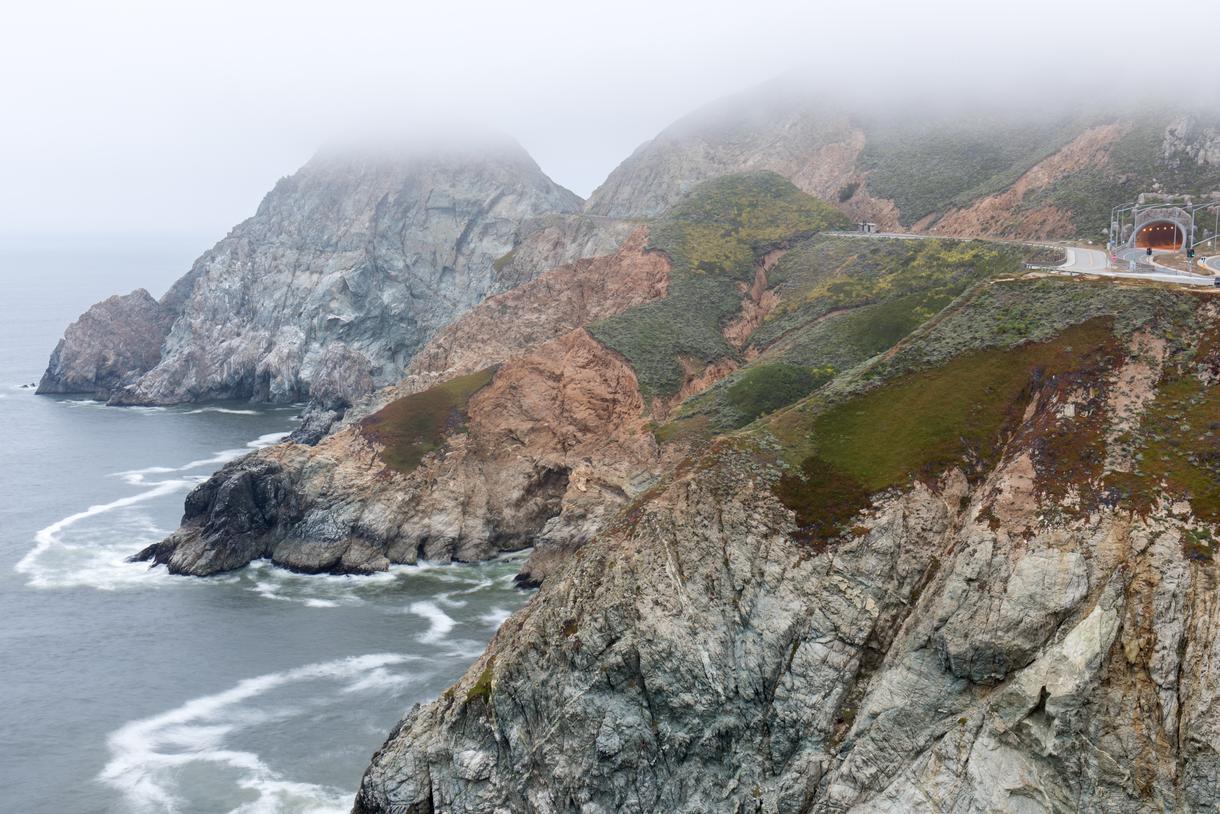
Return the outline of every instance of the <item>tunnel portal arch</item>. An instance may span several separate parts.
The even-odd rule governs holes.
[[[1147,223],[1136,230],[1134,234],[1134,246],[1141,249],[1146,248],[1157,250],[1176,252],[1182,250],[1185,240],[1185,235],[1180,225],[1170,220],[1155,220]]]
[[[1161,204],[1138,206],[1133,211],[1133,228],[1129,245],[1141,249],[1172,252],[1180,251],[1193,240],[1193,214],[1181,206]]]

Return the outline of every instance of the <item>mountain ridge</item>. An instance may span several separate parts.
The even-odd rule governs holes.
[[[691,114],[639,147],[581,207],[534,176],[537,205],[493,221],[469,296],[438,314],[379,372],[343,343],[308,376],[285,361],[283,381],[245,398],[312,397],[308,421],[290,440],[230,462],[188,495],[181,528],[137,556],[176,573],[208,576],[264,559],[299,572],[367,573],[421,560],[470,561],[533,546],[517,580],[540,590],[502,625],[483,654],[441,698],[410,710],[374,756],[355,799],[355,814],[523,811],[804,811],[1187,810],[1211,805],[1220,768],[1214,652],[1220,626],[1215,577],[1220,529],[1220,310],[1213,291],[1048,274],[1061,252],[1025,238],[1101,237],[1111,205],[1145,188],[1205,195],[1220,185],[1220,122],[1176,111],[1045,111],[1037,116],[951,118],[934,111],[900,120],[884,111],[847,111],[815,96],[777,96]],[[186,313],[200,301],[215,311],[189,324],[205,335],[231,303],[206,267],[173,294]],[[73,335],[123,322],[125,310],[163,319],[166,305],[135,293],[89,312]],[[458,253],[481,230],[477,216],[436,238],[436,253]],[[410,187],[423,212],[460,208],[441,183]],[[382,209],[339,199],[320,206],[341,225]],[[915,238],[842,234],[855,219],[917,233]],[[104,382],[149,355],[149,342],[111,357]],[[155,391],[165,373],[136,379],[133,401]],[[373,287],[380,267],[344,279],[348,288]],[[476,204],[503,192],[492,182],[472,184]],[[319,297],[312,312],[327,320],[342,310]],[[189,333],[178,316],[164,347]],[[343,243],[343,229],[323,229],[320,238]]]
[[[158,404],[233,398],[280,402],[304,400],[315,394],[324,406],[347,404],[379,385],[395,382],[415,349],[439,328],[495,290],[510,287],[567,258],[564,251],[612,251],[617,231],[579,217],[580,200],[545,177],[524,151],[512,144],[491,155],[460,150],[391,157],[321,153],[297,173],[280,180],[260,204],[255,215],[238,225],[170,288],[160,305],[174,316],[155,365],[134,365],[111,376],[116,386],[88,387],[88,370],[61,369],[65,359],[105,358],[110,352],[105,333],[73,331],[74,339],[50,365],[41,385],[42,392],[96,392],[116,404]],[[541,241],[557,230],[585,230],[583,241],[549,239],[549,250],[524,253],[536,263],[500,277],[492,265],[518,246],[526,222],[552,214],[570,217],[525,231]]]

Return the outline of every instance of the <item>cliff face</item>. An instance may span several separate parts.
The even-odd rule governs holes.
[[[418,559],[478,559],[507,548],[535,547],[521,579],[538,582],[568,553],[596,535],[619,508],[646,489],[689,449],[802,398],[834,375],[889,347],[980,279],[1018,271],[1022,257],[1009,249],[942,241],[865,241],[816,235],[842,217],[772,174],[754,174],[709,182],[665,217],[635,230],[614,255],[577,261],[486,301],[437,335],[414,359],[404,380],[355,406],[338,430],[311,446],[296,442],[262,450],[229,464],[191,494],[181,530],[142,554],[176,572],[204,575],[243,566],[256,557],[306,571],[372,570]]]
[[[259,557],[306,571],[368,571],[419,558],[473,560],[543,541],[564,545],[582,542],[609,509],[621,504],[659,466],[660,454],[645,426],[644,404],[631,369],[588,336],[580,327],[665,294],[670,264],[661,254],[646,252],[647,230],[639,226],[615,254],[560,267],[515,290],[492,297],[435,337],[413,362],[406,380],[360,405],[346,425],[314,446],[290,443],[260,451],[229,464],[191,494],[180,531],[142,554],[179,572],[203,575],[239,567]]]
[[[591,196],[586,207],[591,213],[621,217],[653,217],[678,201],[701,181],[733,173],[768,169],[787,178],[806,193],[835,204],[854,220],[873,220],[883,231],[902,230],[969,237],[1058,238],[1085,236],[1097,240],[1108,226],[1110,207],[1150,190],[1206,195],[1220,182],[1220,166],[1215,149],[1220,123],[1215,116],[1153,109],[1085,113],[1045,109],[1022,116],[978,109],[945,114],[917,110],[887,111],[775,87],[758,89],[712,105],[675,123],[626,159]]]
[[[1216,527],[1220,514],[1215,474],[1219,313],[1210,295],[1069,281],[998,279],[978,289],[893,350],[833,380],[816,395],[718,442],[633,503],[599,539],[580,549],[498,633],[484,655],[443,698],[412,711],[376,755],[359,791],[355,812],[628,811],[1100,811],[1193,810],[1211,807],[1217,795],[1217,676]]]
[[[579,211],[580,199],[552,183],[517,145],[496,144],[468,150],[320,155],[294,175],[279,182],[252,216],[202,257],[165,298],[161,307],[174,315],[172,329],[160,332],[159,360],[144,352],[135,380],[120,382],[110,375],[91,381],[64,366],[63,360],[121,355],[122,331],[77,331],[68,336],[43,381],[46,391],[80,391],[109,396],[114,404],[159,403],[235,398],[285,402],[315,397],[333,404],[349,403],[377,386],[396,382],[410,359],[431,335],[492,293],[514,286],[559,262],[568,262],[588,251],[611,251],[621,231],[602,221],[557,217],[526,227],[531,218]],[[534,241],[521,251],[524,259],[501,278],[495,264],[529,237]]]
[[[155,366],[160,357],[161,346],[174,319],[173,311],[159,303],[143,288],[126,295],[111,297],[93,306],[68,328],[52,353],[47,369],[39,383],[37,394],[78,393],[104,398],[114,391],[132,382]]]
[[[891,202],[871,196],[865,188],[866,174],[859,161],[866,134],[841,105],[804,96],[747,96],[731,98],[680,120],[641,147],[615,169],[589,199],[586,210],[592,214],[616,217],[656,217],[704,182],[725,175],[769,170],[791,180],[797,187],[814,197],[840,205],[851,217],[873,219],[889,229],[898,226],[898,213]]]

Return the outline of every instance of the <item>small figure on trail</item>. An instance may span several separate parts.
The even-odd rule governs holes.
[[[1152,247],[1147,247],[1146,252],[1146,256],[1151,257],[1153,253],[1153,251]]]

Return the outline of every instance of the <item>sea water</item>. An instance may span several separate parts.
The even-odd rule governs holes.
[[[421,565],[367,577],[305,576],[259,564],[235,573],[204,579],[170,576],[164,569],[126,562],[130,555],[175,529],[186,493],[225,462],[281,438],[295,423],[298,407],[225,403],[165,408],[109,408],[88,400],[34,395],[32,388],[65,326],[93,301],[143,285],[158,296],[188,265],[196,243],[80,245],[52,242],[18,247],[0,245],[0,558],[0,812],[344,812],[349,810],[362,770],[397,720],[414,704],[435,697],[460,676],[504,619],[527,598],[511,584],[519,564],[512,557],[480,565]]]

